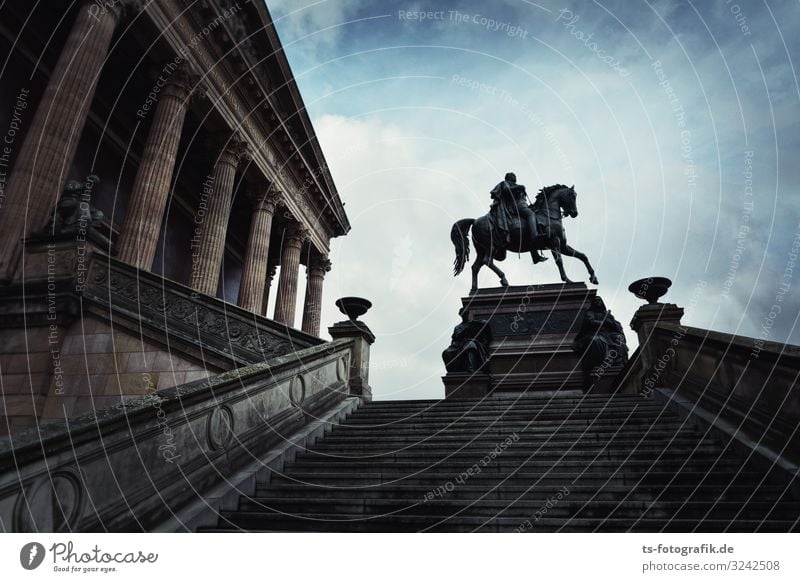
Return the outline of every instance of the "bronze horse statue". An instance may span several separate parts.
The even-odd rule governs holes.
[[[495,265],[495,261],[504,261],[507,252],[530,252],[535,264],[539,259],[537,252],[542,249],[550,249],[560,272],[561,280],[570,283],[563,266],[562,255],[574,257],[585,263],[592,284],[598,284],[597,277],[586,255],[568,245],[562,222],[562,216],[575,218],[578,214],[575,188],[557,184],[540,190],[534,203],[529,206],[536,216],[537,233],[531,233],[526,221],[520,220],[518,215],[512,218],[508,233],[508,240],[503,241],[493,227],[491,212],[476,219],[469,218],[456,221],[451,230],[451,239],[455,247],[454,275],[461,274],[469,258],[469,241],[467,236],[471,228],[476,257],[472,267],[472,282],[471,293],[477,290],[478,273],[485,264],[500,277],[500,284],[505,287],[509,285],[504,273]]]

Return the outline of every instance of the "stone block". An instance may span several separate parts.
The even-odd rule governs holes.
[[[42,418],[50,420],[70,418],[73,414],[74,409],[78,396],[54,395],[50,395],[46,401],[42,413]]]
[[[45,397],[40,395],[29,395],[3,395],[3,410],[5,415],[12,416],[23,416],[27,415],[36,416],[40,412],[44,405]]]
[[[207,378],[211,375],[206,369],[201,371],[192,371],[186,372],[185,377],[185,382],[190,382],[201,379]]]
[[[577,356],[572,349],[572,343],[582,325],[584,314],[596,295],[596,291],[582,283],[560,284],[552,284],[480,289],[475,293],[462,298],[462,305],[468,321],[487,321],[492,335],[487,363],[482,369],[491,376],[492,389],[499,392],[505,390],[513,392],[573,390],[584,387],[584,374]],[[479,395],[482,390],[475,382],[468,382],[458,393]],[[456,382],[449,373],[444,379],[447,394],[454,393]]]
[[[130,373],[135,372],[147,372],[153,370],[157,352],[148,352],[137,351],[128,353],[126,362],[124,368],[125,371]]]
[[[449,373],[442,378],[445,386],[445,398],[481,398],[486,396],[491,392],[492,388],[491,378],[487,373]]]
[[[114,374],[107,376],[104,395],[144,395],[153,391],[149,387],[148,381],[144,374],[140,373],[131,373],[127,374]],[[157,385],[159,379],[157,374],[148,374],[150,381]]]
[[[157,384],[157,389],[160,390],[173,387],[181,384],[185,382],[187,372],[175,372],[167,371],[160,374],[159,380]]]

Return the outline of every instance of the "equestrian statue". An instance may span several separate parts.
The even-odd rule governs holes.
[[[537,194],[533,204],[529,203],[524,185],[517,184],[515,173],[509,173],[490,193],[492,202],[489,213],[476,219],[469,218],[456,221],[451,230],[451,239],[455,247],[454,276],[460,274],[468,261],[470,253],[468,235],[471,228],[476,257],[472,265],[472,292],[477,291],[478,273],[485,264],[498,275],[502,286],[509,285],[504,273],[496,266],[495,261],[503,261],[509,251],[519,253],[530,252],[534,264],[547,260],[538,251],[549,248],[559,270],[562,281],[570,283],[563,266],[562,255],[574,257],[582,261],[588,270],[590,283],[599,284],[594,271],[586,255],[568,245],[561,217],[577,217],[576,193],[573,186],[558,184],[542,188]]]

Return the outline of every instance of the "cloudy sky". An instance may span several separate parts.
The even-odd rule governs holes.
[[[800,3],[793,1],[585,1],[401,2],[346,0],[271,0],[267,1],[353,227],[350,235],[335,240],[325,293],[331,304],[336,297],[353,294],[370,298],[375,305],[364,319],[378,337],[372,352],[371,382],[377,399],[442,397],[440,352],[448,345],[462,296],[470,289],[469,273],[453,278],[449,229],[455,220],[487,212],[491,187],[509,170],[531,191],[552,183],[576,184],[580,216],[566,223],[570,244],[588,254],[600,278],[599,293],[626,328],[639,302],[626,291],[631,280],[653,275],[667,276],[675,282],[666,299],[686,308],[684,324],[799,344],[800,283],[789,261],[800,245],[800,89],[795,68],[800,60]],[[529,259],[512,256],[501,265],[513,285],[559,281],[554,261],[533,267]],[[581,263],[565,257],[567,272],[575,280],[587,280]],[[323,313],[324,327],[342,317],[330,304]],[[479,285],[497,286],[496,276],[484,269]],[[768,315],[779,294],[781,314],[772,324]]]

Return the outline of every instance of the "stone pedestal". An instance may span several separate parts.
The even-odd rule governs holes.
[[[586,393],[599,394],[611,394],[618,391],[618,378],[620,373],[624,368],[624,366],[618,366],[608,367],[598,366],[587,372],[585,378],[584,390]]]
[[[478,375],[471,379],[450,372],[443,378],[448,398],[457,391],[463,398],[468,394],[473,396],[490,392],[554,391],[579,389],[584,390],[591,385],[577,355],[572,348],[572,343],[581,327],[584,313],[596,295],[596,291],[582,283],[560,284],[551,284],[480,289],[475,293],[461,299],[468,320],[488,320],[492,338],[489,350],[489,359],[483,369],[490,381]]]
[[[349,394],[358,396],[367,401],[372,400],[372,392],[369,382],[369,362],[370,346],[375,340],[375,336],[363,322],[352,320],[346,320],[335,324],[327,329],[333,340],[344,339],[354,339],[353,358],[350,364],[349,379]]]
[[[637,333],[640,346],[646,345],[650,341],[650,336],[654,328],[657,323],[670,323],[679,324],[684,313],[684,309],[672,303],[655,303],[642,305],[635,313],[630,324],[632,329]]]
[[[489,374],[478,372],[471,373],[467,372],[451,373],[446,374],[442,379],[445,386],[445,398],[450,399],[459,399],[482,398],[488,395],[492,390],[492,382]]]

